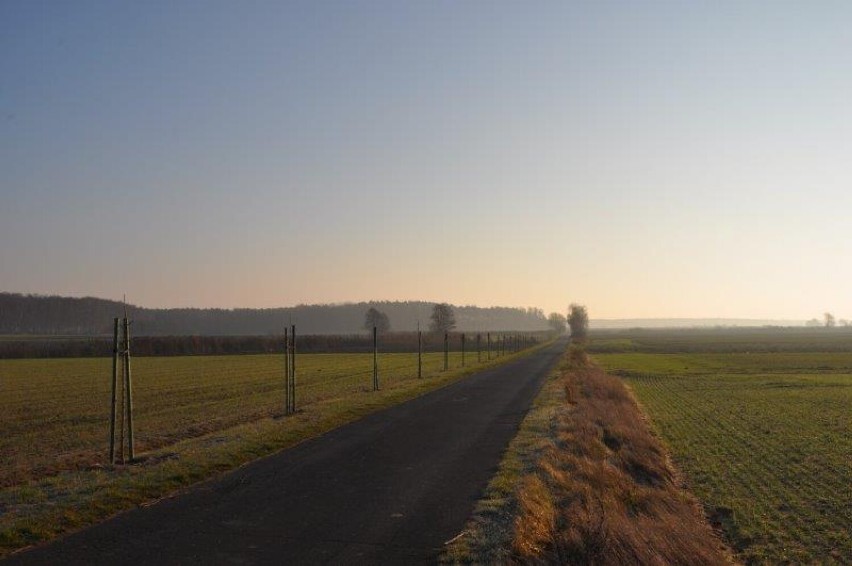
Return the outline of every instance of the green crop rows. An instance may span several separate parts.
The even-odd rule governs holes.
[[[611,372],[623,375],[671,450],[676,463],[705,507],[710,520],[720,526],[740,559],[748,563],[852,563],[852,353],[706,354],[650,354],[644,353],[598,354],[594,358]]]

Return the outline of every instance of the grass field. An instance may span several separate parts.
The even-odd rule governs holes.
[[[297,415],[281,418],[283,403],[283,355],[214,356],[133,358],[135,444],[141,462],[127,466],[107,467],[111,359],[100,358],[76,359],[0,360],[0,555],[92,522],[121,509],[155,498],[188,484],[322,432],[376,410],[458,379],[467,372],[512,359],[510,355],[478,363],[476,354],[466,353],[466,368],[461,368],[461,353],[450,352],[450,371],[443,372],[443,354],[424,354],[423,379],[417,379],[416,354],[379,354],[381,392],[371,392],[372,354],[305,354],[298,356]]]
[[[64,470],[76,469],[104,461],[108,435],[111,359],[24,360],[0,360],[0,430],[9,432],[0,438],[0,458],[8,464],[0,470],[0,487],[5,487]],[[182,440],[229,428],[238,424],[280,414],[283,405],[282,374],[282,356],[270,355],[142,358],[133,359],[136,445],[139,452],[155,450]],[[372,356],[361,354],[306,354],[299,356],[297,402],[299,407],[371,389]],[[382,354],[380,362],[380,375],[385,386],[391,387],[416,377],[416,357],[410,354]],[[442,369],[442,354],[426,354],[424,358],[424,373],[433,374]],[[459,355],[453,352],[451,362],[453,368],[461,365]]]
[[[852,352],[852,327],[823,328],[819,327],[769,327],[761,328],[728,328],[645,329],[592,331],[588,350],[592,353],[613,353],[634,352],[657,353],[735,353],[751,353],[764,352],[768,353],[791,352],[811,353],[820,352]]]
[[[599,353],[593,358],[610,372],[623,376],[669,447],[680,470],[685,473],[691,488],[701,500],[709,517],[722,528],[728,541],[744,563],[852,563],[852,352],[801,352],[804,348],[840,350],[840,340],[809,339],[807,345],[784,339],[778,353],[770,353],[772,336],[755,341],[757,334],[749,336],[749,344],[763,343],[763,353],[720,353],[718,344],[709,348],[717,353]],[[702,349],[700,344],[684,342],[681,335],[679,348],[689,351]],[[617,337],[635,344],[648,338]],[[615,349],[610,335],[605,345],[610,351]],[[670,349],[675,341],[664,339]]]

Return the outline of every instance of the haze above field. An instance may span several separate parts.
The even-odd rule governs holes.
[[[91,297],[81,298],[22,295],[0,291],[0,337],[17,335],[28,336],[52,335],[67,336],[108,335],[114,317],[123,316],[126,309],[133,319],[136,333],[149,336],[178,335],[248,336],[279,334],[285,325],[297,324],[300,332],[310,334],[355,334],[364,332],[365,314],[369,308],[375,307],[388,316],[391,331],[411,331],[428,328],[433,303],[422,301],[305,305],[264,309],[156,309]],[[457,330],[471,332],[506,331],[540,331],[550,329],[544,311],[534,308],[455,306]],[[655,328],[801,326],[805,321],[726,319],[593,319],[590,324],[593,329]]]
[[[585,303],[594,319],[653,317],[782,319],[804,321],[830,310],[839,318],[852,318],[852,238],[848,236],[852,142],[850,3],[740,2],[736,3],[620,2],[526,4],[481,2],[142,3],[9,1],[0,8],[0,290],[121,299],[152,307],[276,307],[294,304],[432,298],[457,304],[531,305],[563,313],[569,301]]]

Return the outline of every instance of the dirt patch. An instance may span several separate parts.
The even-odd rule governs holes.
[[[740,533],[735,520],[733,509],[721,506],[706,509],[707,519],[712,527],[720,536],[724,536],[730,541],[737,541],[738,543],[734,545],[736,551],[741,552],[747,548],[751,543],[751,539],[745,537]]]

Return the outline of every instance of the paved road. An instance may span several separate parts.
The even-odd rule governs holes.
[[[560,342],[527,357],[476,374],[447,387],[349,424],[318,438],[240,468],[218,480],[199,484],[184,495],[127,513],[43,547],[14,555],[8,564],[373,564],[435,562],[445,541],[460,533],[546,376],[566,346]]]

